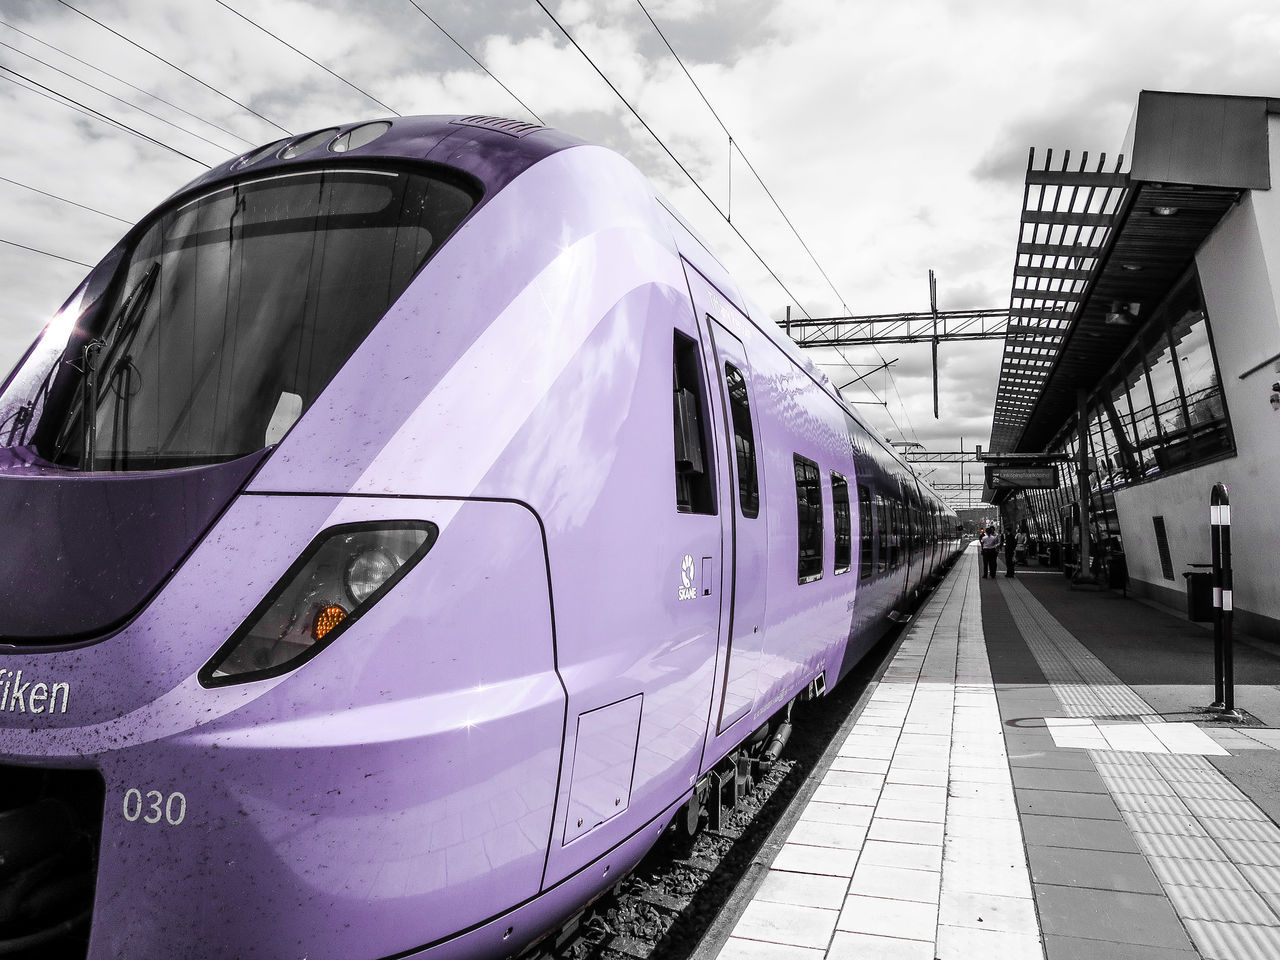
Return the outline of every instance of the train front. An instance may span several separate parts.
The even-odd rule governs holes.
[[[249,957],[378,958],[407,954],[471,929],[470,952],[498,952],[547,918],[508,913],[540,893],[559,771],[565,695],[555,673],[546,552],[538,518],[517,496],[479,495],[504,447],[501,383],[520,341],[522,291],[573,238],[559,197],[579,154],[561,134],[475,119],[424,118],[341,127],[278,143],[209,172],[136,227],[87,279],[4,384],[0,405],[0,954],[47,958]]]

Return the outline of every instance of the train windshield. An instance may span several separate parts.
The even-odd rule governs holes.
[[[474,199],[465,189],[423,173],[335,168],[278,175],[222,187],[164,213],[142,233],[120,267],[106,297],[86,307],[75,297],[25,360],[0,398],[0,447],[26,447],[36,458],[74,469],[107,471],[152,470],[231,460],[276,443],[308,407],[406,287],[418,269],[472,208]]]

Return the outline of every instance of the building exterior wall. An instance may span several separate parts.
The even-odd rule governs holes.
[[[1237,455],[1116,491],[1116,502],[1130,576],[1137,592],[1180,604],[1185,589],[1181,574],[1189,564],[1210,561],[1209,495],[1215,481],[1230,485],[1236,619],[1243,630],[1280,641],[1280,569],[1276,566],[1280,537],[1280,414],[1269,406],[1270,385],[1280,378],[1274,363],[1241,380],[1244,373],[1280,351],[1280,322],[1276,294],[1280,276],[1280,189],[1247,192],[1197,252],[1196,261]],[[1171,582],[1162,576],[1153,523],[1154,516],[1163,516],[1176,578]],[[1268,117],[1273,143],[1280,142],[1280,117]],[[1280,185],[1280,158],[1272,151],[1272,182]]]

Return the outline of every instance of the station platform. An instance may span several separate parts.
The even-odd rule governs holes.
[[[1226,726],[1201,710],[1213,699],[1212,631],[1118,593],[1074,590],[1060,572],[1031,568],[984,581],[972,547],[917,614],[886,669],[833,749],[781,836],[766,845],[759,868],[706,955],[725,960],[958,960],[978,957],[1061,960],[1275,960],[1280,952],[1280,717],[1280,652],[1261,645],[1236,645],[1237,705],[1252,714],[1249,724]]]

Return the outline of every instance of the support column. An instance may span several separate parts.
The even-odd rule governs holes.
[[[1080,522],[1079,564],[1074,580],[1087,579],[1091,568],[1090,545],[1090,501],[1088,456],[1089,452],[1087,392],[1080,388],[1077,392],[1078,424],[1078,449],[1077,470],[1078,492],[1078,510]]]

